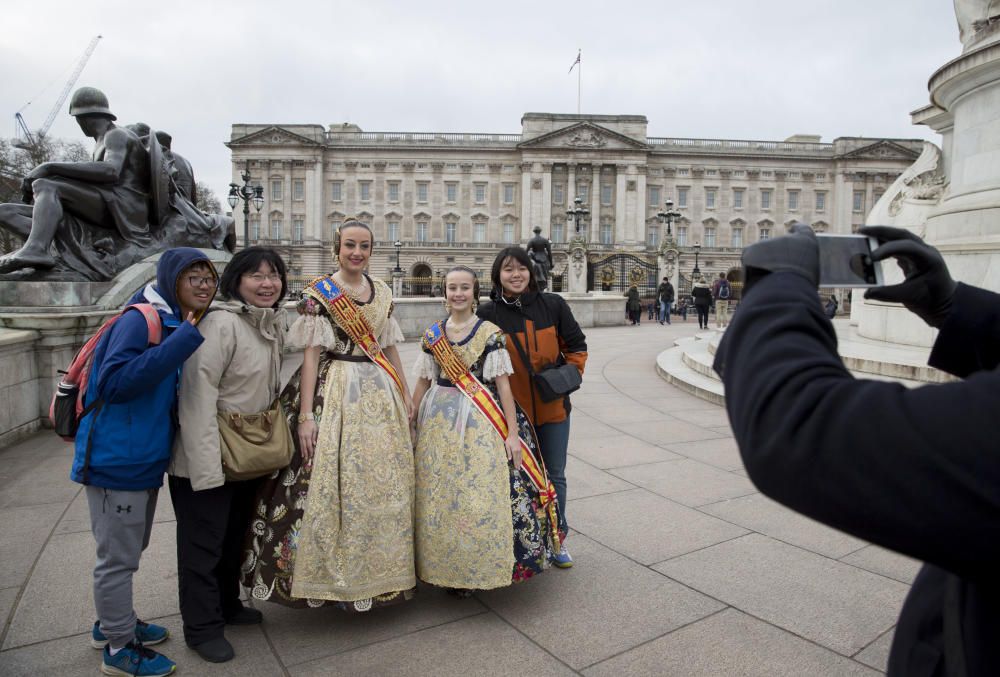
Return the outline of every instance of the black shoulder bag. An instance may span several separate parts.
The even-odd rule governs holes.
[[[576,366],[565,362],[547,365],[539,372],[534,371],[529,357],[515,336],[510,337],[513,342],[530,374],[541,399],[545,402],[551,402],[567,396],[580,388],[582,381],[580,373]],[[526,321],[522,312],[522,318],[526,343],[528,340]],[[548,314],[549,310],[543,299],[541,291],[537,296]],[[555,327],[558,335],[558,323],[554,322]]]

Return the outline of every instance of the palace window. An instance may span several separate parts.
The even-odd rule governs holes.
[[[770,239],[770,229],[762,227],[759,231],[760,236],[758,237],[761,241]]]
[[[578,181],[577,186],[577,193],[576,197],[579,197],[586,204],[589,200],[589,184]]]
[[[685,188],[677,188],[677,198],[678,196],[677,205],[678,208],[686,208],[688,205],[688,188],[684,187]]]
[[[678,226],[676,229],[676,240],[678,246],[686,246],[687,240],[687,232],[688,230],[686,226]]]
[[[508,244],[512,244],[514,241],[514,227],[512,223],[503,223],[503,239],[504,243]]]
[[[771,205],[771,199],[772,191],[769,189],[762,189],[761,192],[761,209],[770,209]]]
[[[822,191],[817,191],[815,194],[815,208],[817,212],[823,212],[825,209],[826,192]]]
[[[553,184],[553,204],[564,204],[565,197],[564,196],[564,187],[562,183]]]
[[[418,242],[426,242],[428,237],[428,226],[427,222],[422,221],[417,223],[416,236]]]
[[[647,244],[652,247],[657,247],[659,244],[659,231],[658,226],[654,224],[650,224],[647,228]]]
[[[564,224],[560,223],[557,223],[552,225],[552,241],[556,243],[561,243],[565,242],[564,235]]]
[[[787,195],[788,199],[788,210],[797,210],[799,201],[799,190],[789,190]]]
[[[706,176],[717,176],[717,170],[715,169],[709,169],[705,171]]]
[[[744,170],[734,170],[733,173],[733,177],[736,178],[742,178],[746,176],[746,171]]]
[[[503,186],[503,200],[504,204],[514,204],[515,187],[513,183],[504,183]]]
[[[486,239],[486,224],[481,222],[477,222],[473,224],[473,237],[475,243],[485,243]]]
[[[417,202],[422,203],[426,203],[428,200],[429,186],[429,182],[417,182]]]
[[[283,199],[283,181],[279,179],[274,179],[276,180],[271,180],[271,201],[279,201]]]
[[[733,209],[743,209],[744,189],[733,189]]]
[[[603,223],[600,227],[600,240],[602,244],[612,244],[612,227],[610,223]]]
[[[612,205],[613,190],[613,186],[610,184],[603,184],[601,187],[601,205]]]
[[[293,242],[300,243],[304,241],[304,223],[302,219],[293,219]]]
[[[682,168],[677,170],[678,177],[679,176],[689,176],[690,172],[689,168]]]
[[[475,202],[478,204],[482,204],[486,202],[486,191],[487,183],[476,183],[474,189]]]
[[[716,189],[705,189],[705,201],[707,209],[714,209],[716,205]]]
[[[713,227],[706,227],[704,230],[704,246],[708,248],[714,248],[716,245],[716,229]]]
[[[370,195],[371,181],[359,181],[359,199],[362,201],[370,201]]]
[[[275,240],[280,240],[282,237],[282,219],[272,219],[270,223],[271,229],[271,238]]]
[[[293,200],[298,201],[304,201],[304,180],[293,180]]]
[[[648,205],[660,207],[661,190],[660,186],[648,186]]]
[[[857,190],[853,192],[853,212],[862,212],[864,209],[864,201],[865,195],[864,191]]]
[[[250,231],[249,236],[251,240],[255,241],[260,239],[260,221],[259,216],[251,216],[250,223]]]
[[[342,201],[343,197],[343,181],[333,181],[330,185],[330,189],[331,201],[337,202]]]
[[[448,222],[445,229],[446,241],[448,243],[453,243],[456,241],[457,225],[455,222]]]
[[[392,202],[399,202],[399,191],[400,185],[398,181],[393,181],[388,183],[387,201]]]
[[[743,227],[733,227],[731,233],[731,247],[743,247]]]
[[[451,182],[446,184],[446,201],[450,203],[455,203],[457,200],[457,183]]]
[[[399,238],[399,222],[395,221],[391,221],[387,223],[387,231],[388,239],[392,242],[396,242]]]

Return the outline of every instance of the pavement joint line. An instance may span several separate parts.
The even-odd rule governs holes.
[[[683,629],[709,619],[730,609],[734,608],[727,604],[723,608],[708,614],[700,618],[690,621],[668,631],[656,637],[644,641],[632,647],[623,650],[613,655],[581,668],[581,672],[597,666],[606,662],[659,640]]]
[[[696,509],[708,506],[713,505],[730,500],[736,500],[734,499],[744,498],[762,493],[756,490],[749,493],[737,496],[730,497],[719,501],[714,501],[709,503],[703,504],[696,506],[690,506]],[[737,475],[735,475],[741,477],[743,476]]]
[[[48,638],[4,649],[0,653],[8,653],[42,645],[53,642],[61,641],[77,637],[84,638],[82,642],[89,644],[89,638],[91,633],[88,629],[84,631]],[[146,622],[157,622],[176,617],[180,617],[180,611],[176,613],[163,615],[148,618]],[[172,634],[167,637],[171,640],[178,638]],[[170,650],[165,647],[166,652]]]
[[[483,609],[469,615],[418,628],[390,637],[360,644],[321,656],[316,656],[303,661],[288,663],[287,668],[299,667],[317,661],[330,658],[396,640],[429,630],[449,625],[482,615],[494,613],[492,609],[477,598],[477,602],[482,605]],[[308,608],[299,611],[310,611]],[[348,611],[343,613],[351,615]]]
[[[888,634],[895,631],[897,624],[893,623],[888,629],[881,633],[874,639],[864,647],[858,650],[851,658],[866,665],[863,661],[861,661],[856,657],[869,648]]]
[[[693,550],[671,556],[662,560],[646,565],[650,569],[673,560],[706,550],[713,547],[758,533],[744,527],[737,525],[733,525],[743,529],[746,533],[741,534],[727,538],[711,544],[699,547]],[[656,572],[666,575],[658,571]]]
[[[23,595],[30,582],[38,563],[53,537],[58,526],[65,517],[73,503],[83,490],[82,485],[66,504],[37,553],[25,577],[13,602],[0,632],[0,652],[2,650]]]
[[[277,650],[268,632],[267,623],[261,623],[260,626],[263,637],[272,655],[278,664],[284,677],[290,677],[290,673],[281,656]],[[250,607],[256,609],[251,600],[250,602]]]
[[[857,553],[871,545],[870,543],[866,542],[866,544],[842,556],[841,559],[845,558]]]
[[[488,605],[485,601],[481,600],[474,594],[473,596],[482,604],[486,607],[488,611],[510,627],[518,634],[540,649],[543,652],[571,671],[574,675],[582,675],[581,671],[575,669],[525,633],[512,623],[504,616]],[[572,572],[563,572],[564,576]],[[549,573],[555,573],[550,568]],[[553,566],[552,569],[557,568]]]

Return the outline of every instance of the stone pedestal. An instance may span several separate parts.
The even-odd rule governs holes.
[[[679,253],[672,239],[668,238],[663,243],[659,251],[657,260],[659,272],[658,284],[665,278],[669,280],[675,291],[675,303],[677,300],[677,295],[679,288]]]
[[[587,293],[587,251],[586,240],[582,237],[573,237],[569,244],[569,264],[567,270],[567,290],[569,294],[576,295]]]
[[[393,298],[401,298],[403,295],[403,282],[404,274],[402,270],[395,270],[391,272],[392,292]]]

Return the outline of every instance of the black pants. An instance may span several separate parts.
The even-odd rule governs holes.
[[[707,328],[708,323],[709,305],[702,305],[696,304],[697,315],[698,315],[699,326]]]
[[[191,647],[224,635],[225,620],[241,611],[240,590],[240,570],[244,543],[252,513],[257,481],[229,482],[213,489],[194,491],[188,478],[169,476],[168,481],[176,519],[179,595],[185,641]]]

